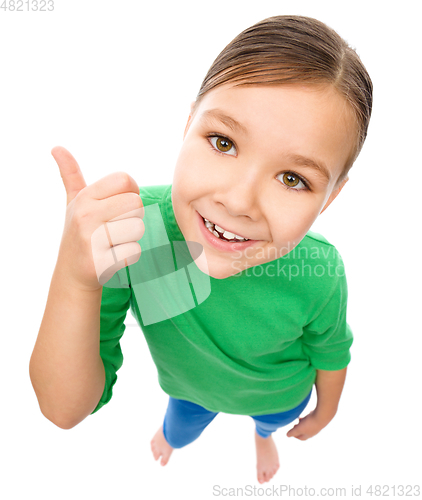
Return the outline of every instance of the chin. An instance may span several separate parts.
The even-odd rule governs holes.
[[[229,277],[236,273],[231,270],[226,270],[210,268],[207,266],[203,268],[202,266],[198,265],[198,268],[203,272],[209,276],[216,279],[224,279]]]
[[[229,272],[223,273],[225,272],[215,272],[213,273],[209,273],[209,276],[216,279],[224,279],[229,277],[233,275],[233,274]]]
[[[216,264],[216,265],[209,264],[204,258],[200,258],[195,261],[198,268],[205,274],[213,278],[218,279],[224,279],[239,273],[239,270],[235,270],[232,268],[225,268]]]

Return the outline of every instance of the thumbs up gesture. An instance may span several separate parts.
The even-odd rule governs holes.
[[[56,146],[50,151],[59,168],[66,192],[67,200],[65,223],[57,261],[60,272],[66,273],[67,278],[72,285],[84,290],[98,290],[119,270],[138,261],[141,254],[141,248],[138,240],[142,238],[145,228],[143,221],[144,210],[137,183],[131,176],[123,172],[116,172],[104,177],[88,187],[79,166],[71,153],[61,146]]]

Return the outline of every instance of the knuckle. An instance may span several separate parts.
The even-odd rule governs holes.
[[[143,204],[139,194],[132,192],[131,192],[127,194],[131,196],[131,203],[133,199],[133,203],[137,209],[143,207]]]
[[[138,236],[139,234],[139,239],[142,237],[145,231],[145,226],[143,220],[137,218],[136,223],[136,231]]]
[[[114,175],[116,176],[116,181],[123,190],[127,190],[131,187],[132,183],[131,178],[126,172],[120,171],[122,172],[118,172]]]
[[[139,195],[135,193],[132,192],[127,194],[131,196],[130,201],[130,206],[133,210],[137,210],[138,212],[138,216],[137,214],[138,218],[141,213],[143,218],[144,213],[143,206],[144,208],[143,203]]]
[[[137,257],[139,260],[139,258],[141,254],[141,245],[137,242],[132,242],[131,244],[130,251],[130,255],[133,257]]]
[[[137,194],[132,192],[130,193],[126,193],[131,197],[130,199],[131,205],[133,202],[133,206],[136,208],[140,208],[144,206],[142,202],[141,197]]]
[[[80,206],[75,206],[75,208],[73,216],[76,226],[80,228],[86,224],[86,221],[89,214],[88,210],[87,210],[85,205],[78,205]]]

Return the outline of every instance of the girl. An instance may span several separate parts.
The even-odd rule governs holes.
[[[123,361],[119,341],[125,329],[124,320],[129,307],[142,329],[158,371],[160,385],[170,397],[166,414],[150,444],[155,459],[166,465],[174,448],[180,448],[194,441],[219,412],[250,416],[254,419],[258,482],[268,482],[279,468],[278,454],[271,433],[297,419],[308,403],[315,383],[318,405],[286,433],[303,441],[319,433],[335,416],[343,387],[354,335],[346,321],[347,285],[341,255],[323,236],[309,231],[314,221],[334,200],[348,180],[348,173],[364,144],[372,108],[372,82],[359,57],[336,32],[317,20],[299,16],[272,16],[243,31],[221,52],[206,75],[190,113],[172,185],[140,187],[139,194],[146,211],[138,270],[146,269],[147,250],[156,246],[161,228],[171,242],[197,242],[203,250],[202,259],[195,260],[195,266],[178,266],[171,253],[162,252],[160,262],[174,262],[192,293],[192,306],[176,312],[167,306],[165,318],[147,321],[146,303],[159,280],[149,280],[149,293],[137,277],[134,262],[120,257],[119,280],[127,279],[127,285],[97,287],[94,302],[80,301],[94,328],[100,311],[100,364],[94,354],[88,379],[97,381],[70,403],[71,390],[62,398],[61,427],[70,428],[105,405],[112,398],[112,389]],[[52,152],[60,168],[70,204],[87,187],[74,158],[64,148],[55,148]],[[172,295],[176,303],[179,296],[180,273],[173,271],[162,277],[162,294]],[[83,278],[62,257],[61,278],[70,280],[75,290]],[[32,380],[42,394],[41,369],[38,375],[34,358]],[[209,277],[210,294],[198,285],[203,275]],[[158,207],[162,227],[147,209]],[[39,346],[36,358],[39,364],[47,359]],[[80,312],[73,295],[73,314]],[[52,405],[53,393],[43,398]],[[117,243],[113,235],[109,240],[111,248]],[[95,198],[110,196],[111,192],[104,192]],[[67,260],[76,258],[69,250]],[[66,419],[62,407],[68,407]]]

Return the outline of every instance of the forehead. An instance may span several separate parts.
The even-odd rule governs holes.
[[[210,91],[203,97],[195,113],[195,120],[199,127],[219,123],[236,136],[232,139],[243,137],[247,139],[250,146],[255,145],[260,151],[259,144],[264,144],[267,152],[270,143],[275,155],[295,155],[307,157],[317,157],[328,166],[333,175],[342,170],[354,147],[357,135],[356,119],[349,103],[334,87],[325,85],[259,85],[237,86],[230,84],[224,84]]]

